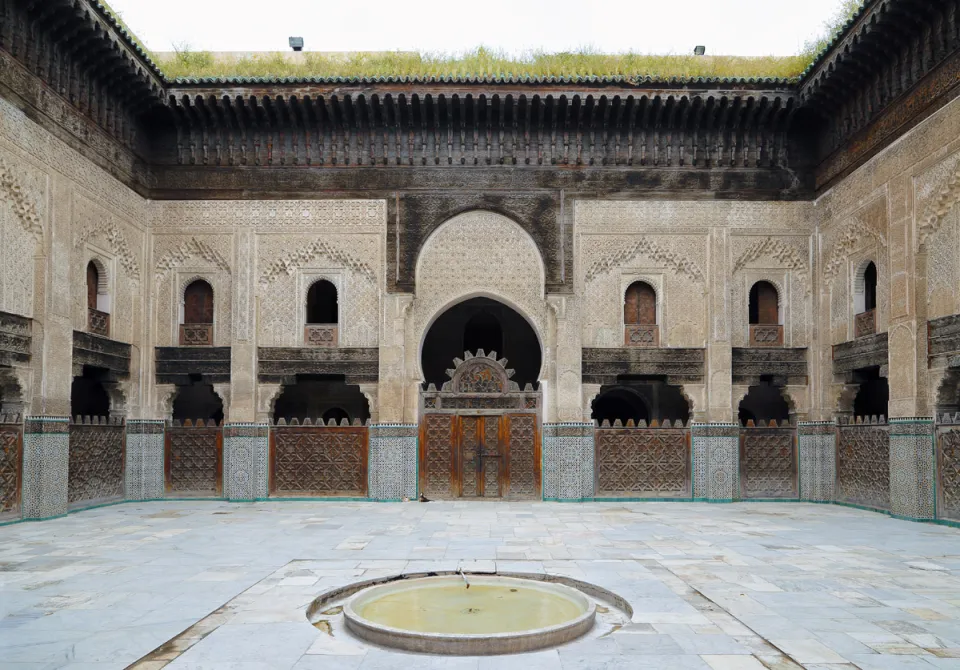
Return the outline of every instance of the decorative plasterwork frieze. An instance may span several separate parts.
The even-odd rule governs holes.
[[[734,263],[733,272],[735,274],[746,268],[748,264],[761,258],[766,257],[772,258],[778,265],[794,271],[796,276],[803,284],[807,292],[810,292],[809,269],[808,259],[804,258],[796,248],[787,244],[781,239],[773,237],[767,237],[757,241],[748,247]]]
[[[260,284],[267,284],[279,277],[285,275],[289,276],[297,269],[318,257],[325,257],[362,275],[372,281],[376,282],[377,277],[375,272],[368,263],[353,255],[324,240],[315,241],[268,264],[260,276]]]
[[[687,276],[693,280],[700,282],[704,282],[704,273],[699,266],[682,253],[668,249],[647,238],[641,238],[624,247],[595,260],[588,268],[585,274],[585,280],[588,281],[621,266],[639,255],[643,254],[648,256],[659,264],[664,265],[676,273]]]
[[[0,190],[4,195],[24,229],[31,234],[39,241],[42,237],[42,222],[36,206],[20,183],[13,171],[1,157],[0,159]]]
[[[189,258],[199,258],[215,266],[225,272],[230,273],[230,265],[222,255],[209,244],[192,236],[165,253],[158,259],[156,266],[157,273],[156,278],[157,283],[161,283],[169,272],[184,264]]]
[[[917,235],[918,239],[917,243],[918,249],[922,248],[926,241],[940,229],[944,221],[953,208],[960,203],[960,163],[958,163],[957,169],[945,182],[939,194],[928,206],[919,224]]]
[[[114,223],[106,221],[100,221],[84,225],[76,236],[75,245],[78,250],[94,235],[102,235],[131,280],[140,281],[140,266],[137,260],[119,227]]]

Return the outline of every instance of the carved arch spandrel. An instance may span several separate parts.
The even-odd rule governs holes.
[[[942,182],[934,198],[926,206],[918,219],[916,250],[921,252],[925,250],[927,241],[940,230],[944,222],[953,209],[960,204],[960,160],[958,160],[956,167]]]

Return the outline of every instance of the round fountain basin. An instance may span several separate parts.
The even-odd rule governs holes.
[[[583,635],[593,626],[596,614],[595,604],[579,591],[559,584],[490,575],[468,575],[469,590],[460,576],[441,576],[398,581],[371,587],[357,593],[343,606],[347,628],[355,635],[373,643],[423,653],[478,655],[517,653],[558,645]]]

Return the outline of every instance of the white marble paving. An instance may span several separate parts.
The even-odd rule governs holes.
[[[0,526],[0,670],[125,668],[195,625],[209,627],[184,650],[167,647],[141,668],[351,670],[404,667],[507,670],[637,668],[744,670],[795,668],[960,668],[960,530],[896,520],[879,514],[840,507],[798,504],[548,503],[414,503],[402,504],[279,502],[236,504],[201,501],[134,503],[91,510],[50,521]],[[408,655],[366,646],[335,627],[332,636],[310,625],[303,612],[317,594],[335,586],[398,572],[454,569],[459,565],[474,571],[548,572],[587,581],[615,591],[632,603],[632,622],[555,649],[511,657],[451,658]]]

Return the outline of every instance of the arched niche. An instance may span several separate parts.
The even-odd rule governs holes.
[[[446,371],[450,368],[454,359],[461,357],[468,351],[473,354],[482,349],[488,353],[496,352],[499,357],[507,358],[515,372],[514,379],[522,389],[528,383],[536,386],[542,371],[542,348],[538,337],[529,321],[510,306],[490,298],[478,297],[459,302],[443,312],[431,325],[424,336],[420,352],[420,363],[425,384],[433,383],[439,388],[447,379]]]

